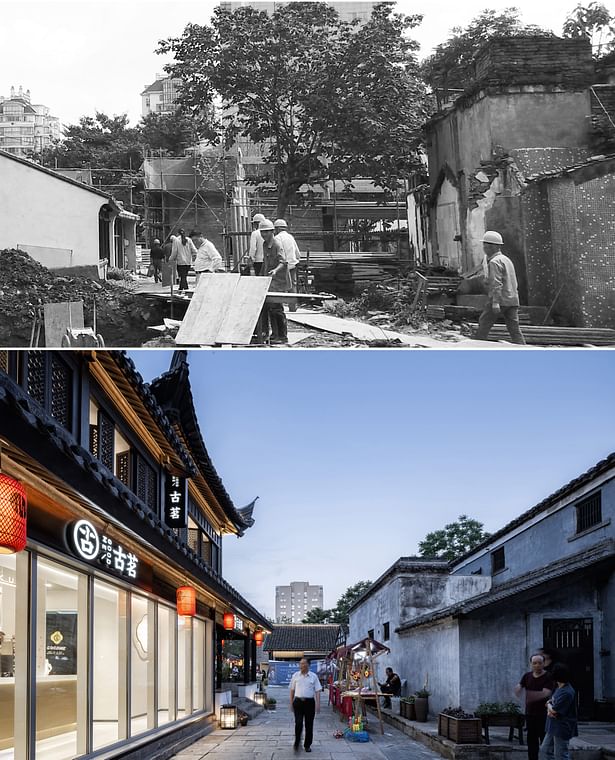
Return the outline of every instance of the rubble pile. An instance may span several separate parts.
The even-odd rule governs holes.
[[[0,345],[14,347],[26,347],[30,345],[34,320],[45,303],[54,303],[84,301],[85,326],[93,326],[94,302],[96,306],[97,332],[103,336],[107,347],[139,346],[151,337],[147,332],[147,326],[162,321],[162,306],[149,302],[144,298],[131,292],[125,285],[101,281],[75,276],[58,276],[37,262],[26,252],[13,249],[0,250]]]

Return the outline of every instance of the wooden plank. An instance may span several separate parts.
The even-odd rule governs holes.
[[[219,344],[249,345],[251,340],[271,282],[271,277],[253,277],[245,276],[240,277],[232,296],[224,317],[217,334],[215,342]],[[212,275],[218,277],[223,275]]]
[[[69,327],[76,329],[84,329],[84,323],[83,300],[78,302],[50,303],[44,305],[45,346],[48,348],[59,348],[62,344],[62,339]]]
[[[178,345],[216,345],[218,334],[223,323],[234,292],[240,279],[240,274],[212,274],[206,273],[201,276],[187,310],[175,340]]]
[[[295,345],[312,336],[314,333],[302,332],[288,332],[288,345],[290,346]]]

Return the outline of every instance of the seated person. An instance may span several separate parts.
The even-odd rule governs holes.
[[[385,682],[379,684],[382,693],[395,696],[399,696],[401,692],[401,678],[395,673],[391,667],[387,667],[386,672],[387,678]],[[386,696],[383,703],[383,707],[387,708],[391,708],[391,701],[390,696]]]

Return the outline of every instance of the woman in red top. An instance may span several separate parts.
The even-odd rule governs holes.
[[[534,654],[530,659],[531,671],[525,673],[515,687],[514,692],[518,697],[525,689],[525,713],[527,741],[528,760],[538,760],[540,744],[544,738],[547,713],[546,704],[554,689],[554,685],[551,675],[544,669],[545,661],[544,655]]]

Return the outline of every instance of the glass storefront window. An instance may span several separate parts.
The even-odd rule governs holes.
[[[133,736],[155,727],[154,710],[155,655],[155,627],[154,623],[155,603],[146,598],[133,594],[131,599],[131,735]]]
[[[93,643],[93,748],[97,749],[127,737],[126,722],[127,666],[126,644],[127,618],[127,595],[125,591],[96,579],[94,583]]]
[[[177,679],[178,686],[177,699],[177,717],[182,718],[192,713],[192,676],[193,672],[192,663],[192,626],[193,618],[190,617],[178,616],[177,630],[178,634]]]
[[[15,705],[15,650],[17,623],[15,614],[17,593],[17,578],[16,559],[15,555],[0,556],[0,758],[13,759],[15,755],[14,719]]]
[[[66,760],[87,751],[87,674],[86,670],[87,636],[87,577],[50,561],[40,559],[38,563],[36,649],[36,756],[51,760]]]
[[[194,618],[193,623],[193,686],[192,711],[194,712],[203,710],[204,706],[205,652],[205,621]]]
[[[176,675],[176,635],[177,627],[175,610],[159,603],[158,608],[158,664],[158,726],[175,720],[176,693],[175,689]]]

